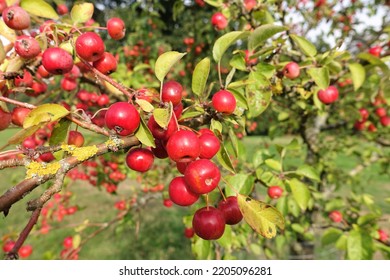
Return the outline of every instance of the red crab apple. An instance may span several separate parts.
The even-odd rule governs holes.
[[[110,53],[108,52],[104,52],[102,56],[97,60],[93,62],[93,65],[97,70],[106,75],[108,75],[116,71],[117,67],[117,61],[114,56]]]
[[[105,117],[105,122],[107,126],[110,130],[114,130],[115,132],[121,136],[126,136],[132,134],[139,127],[140,121],[140,117],[139,113],[133,105],[126,102],[117,102],[112,104],[106,112]]]
[[[216,111],[229,115],[233,113],[236,107],[236,100],[233,94],[230,92],[226,90],[220,90],[213,95],[212,100],[212,104]]]
[[[199,158],[209,159],[213,158],[216,155],[220,148],[220,142],[213,132],[209,131],[212,133],[206,133],[202,134],[199,136],[200,146],[200,153]]]
[[[141,172],[145,172],[149,170],[152,166],[154,161],[154,156],[152,152],[148,149],[142,148],[132,148],[128,153],[126,157],[126,163],[129,168],[136,171]]]
[[[69,131],[68,140],[68,144],[71,145],[76,145],[74,146],[79,147],[83,146],[84,142],[84,137],[80,132],[76,131],[72,130],[74,131]]]
[[[20,257],[23,258],[28,258],[32,253],[33,249],[31,245],[26,245],[22,246],[19,250],[19,252],[18,252]]]
[[[173,202],[168,198],[167,198],[163,200],[163,205],[168,208],[172,207],[173,206]]]
[[[79,56],[87,61],[92,62],[96,61],[102,57],[105,50],[105,46],[103,41],[101,37],[97,34],[93,32],[85,32],[76,39],[75,46],[76,51]]]
[[[258,59],[256,57],[252,58],[250,57],[253,55],[253,51],[246,50],[244,51],[245,55],[244,59],[246,64],[249,65],[256,65],[258,63]]]
[[[25,29],[29,27],[31,22],[29,14],[22,8],[18,6],[15,5],[4,9],[2,13],[2,18],[5,24],[10,28],[14,30],[21,30]]]
[[[59,75],[67,73],[71,71],[73,67],[73,58],[68,52],[61,48],[57,47],[52,47],[54,48],[49,48],[44,51],[42,57],[42,64],[47,71],[52,74]]]
[[[267,191],[268,196],[273,199],[276,199],[282,196],[283,192],[283,189],[279,186],[270,186]]]
[[[225,199],[220,201],[218,205],[218,209],[222,211],[224,215],[226,224],[233,225],[234,225],[240,222],[243,218],[243,216],[239,208],[236,196],[230,196]]]
[[[369,115],[369,114],[368,110],[364,108],[360,108],[359,110],[360,116],[361,116],[360,121],[366,121],[368,119]]]
[[[166,149],[166,145],[164,141],[159,139],[155,139],[155,148],[151,148],[152,152],[153,152],[154,156],[160,159],[163,159],[168,157],[168,155]]]
[[[383,124],[381,125],[385,127],[390,126],[390,116],[384,116],[380,118],[380,123]]]
[[[176,81],[171,80],[173,81],[168,81],[163,84],[162,91],[162,101],[165,102],[172,102],[173,106],[177,105],[181,102],[183,89],[182,85]]]
[[[34,38],[30,36],[24,35],[20,35],[16,40],[14,44],[15,50],[16,53],[21,57],[26,59],[30,59],[36,57],[41,51],[38,41]]]
[[[56,7],[58,8],[56,9],[58,14],[60,15],[64,15],[68,13],[69,12],[68,7],[64,4],[60,4]]]
[[[339,94],[338,89],[334,86],[329,86],[327,89],[318,91],[318,98],[322,103],[326,104],[330,104],[334,102],[338,99]]]
[[[189,206],[193,204],[198,200],[199,196],[199,194],[193,193],[188,187],[185,181],[183,176],[181,176],[173,178],[169,185],[169,196],[173,203],[174,203],[181,206]]]
[[[381,118],[382,117],[386,116],[387,114],[386,109],[382,107],[378,108],[375,110],[376,115]]]
[[[205,194],[210,192],[218,186],[221,176],[219,168],[211,161],[207,159],[200,159],[190,163],[187,167],[185,171],[184,177],[187,184],[190,190],[195,193],[200,194]]]
[[[33,82],[33,78],[30,72],[25,69],[23,71],[23,76],[19,76],[14,79],[14,83],[16,87],[32,87]]]
[[[73,248],[73,237],[71,236],[67,236],[69,237],[65,237],[63,241],[63,246],[65,249],[69,249]]]
[[[380,57],[382,51],[382,47],[380,46],[374,46],[369,49],[369,53],[373,55],[373,56]]]
[[[329,217],[332,221],[336,223],[340,223],[343,219],[342,213],[337,210],[335,210],[329,213]]]
[[[378,229],[379,238],[378,239],[383,242],[387,242],[389,239],[389,235],[384,230],[380,229]]]
[[[125,30],[125,25],[122,19],[118,18],[110,18],[107,22],[106,27],[107,25],[107,30],[110,37],[115,40],[119,40],[123,38],[124,38],[126,29]]]
[[[257,3],[257,1],[255,0],[244,0],[244,5],[245,9],[249,12],[255,7],[256,7]]]
[[[219,30],[222,30],[226,28],[228,24],[228,21],[226,17],[220,12],[217,12],[213,14],[211,18],[211,22],[214,27]]]
[[[15,241],[11,240],[9,240],[5,242],[3,246],[3,251],[6,253],[10,252],[14,246],[15,245]]]
[[[147,124],[147,125],[151,132],[153,136],[157,139],[166,141],[167,140],[177,131],[178,127],[177,128],[177,123],[174,118],[171,118],[168,124],[167,128],[164,128],[158,125],[158,124],[155,120],[154,116],[151,116]]]
[[[30,113],[31,109],[20,107],[15,107],[12,112],[12,123],[18,126],[22,127],[23,125],[24,120],[29,113]]]
[[[192,222],[192,226],[196,234],[201,238],[207,240],[212,240],[219,239],[223,235],[225,228],[225,219],[223,213],[218,209],[210,206],[208,207],[204,207],[197,210],[194,215]]]
[[[282,71],[284,76],[289,79],[296,79],[300,74],[300,69],[299,65],[295,62],[288,62],[284,67]]]
[[[11,122],[12,118],[12,114],[4,111],[0,107],[0,131],[5,129],[8,128]]]
[[[197,136],[194,132],[187,130],[181,130],[174,132],[170,138],[169,138],[166,146],[166,150],[168,154],[169,158],[176,162],[187,162],[195,160],[199,156],[200,152],[200,144],[199,140]]]
[[[195,233],[193,228],[191,227],[186,227],[184,230],[184,236],[187,238],[191,238],[193,237]]]

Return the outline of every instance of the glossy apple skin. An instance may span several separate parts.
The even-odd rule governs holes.
[[[31,111],[31,109],[20,107],[15,107],[12,112],[12,123],[20,127],[24,126],[23,125],[23,123],[26,117]]]
[[[329,217],[332,221],[336,223],[340,223],[343,219],[342,213],[336,210],[333,210],[335,211],[330,212]]]
[[[15,42],[14,46],[15,50],[16,53],[23,58],[28,59],[35,58],[41,51],[40,45],[36,39],[30,36],[24,35],[20,35]]]
[[[383,117],[387,115],[387,112],[385,108],[381,107],[379,109],[378,107],[375,111],[376,115],[381,118],[382,117]]]
[[[225,200],[221,200],[218,205],[218,209],[222,211],[224,215],[226,224],[233,225],[238,224],[243,218],[243,216],[239,208],[236,196],[230,196],[225,198],[227,199]]]
[[[110,106],[105,115],[106,126],[110,129],[114,130],[118,135],[122,136],[126,136],[131,134],[135,132],[135,130],[139,127],[140,121],[140,117],[139,113],[132,104],[125,102],[116,102]]]
[[[200,144],[199,140],[197,136],[194,132],[187,130],[182,130],[174,132],[170,138],[169,138],[167,143],[166,148],[169,158],[176,162],[187,162],[195,160],[199,156],[200,152]]]
[[[200,146],[200,153],[199,157],[205,159],[210,159],[214,157],[218,152],[220,148],[220,142],[218,138],[210,131],[212,133],[206,133],[202,134],[199,136]]]
[[[84,142],[84,137],[80,132],[72,130],[73,131],[69,131],[68,140],[68,144],[71,145],[76,145],[74,146],[79,147],[83,146]]]
[[[154,138],[165,141],[167,140],[178,130],[177,123],[174,118],[171,118],[168,124],[168,127],[165,129],[159,126],[157,122],[155,121],[154,116],[153,117],[152,115],[148,121],[147,125],[151,132]]]
[[[18,253],[21,258],[26,258],[30,256],[32,254],[33,250],[32,246],[30,245],[25,245],[20,248]]]
[[[295,62],[290,62],[284,66],[283,70],[283,74],[286,78],[291,79],[295,79],[299,77],[300,73],[300,69],[299,65]]]
[[[339,95],[338,89],[334,86],[329,86],[327,89],[318,91],[318,98],[321,102],[325,104],[329,104],[333,103],[338,99]]]
[[[108,75],[116,71],[117,67],[117,61],[114,56],[110,53],[108,52],[104,52],[102,56],[97,60],[93,62],[93,65],[97,70],[106,75]]]
[[[270,186],[267,191],[268,194],[270,198],[275,199],[276,199],[282,196],[283,192],[283,189],[281,187],[277,186]]]
[[[204,207],[197,210],[194,215],[192,222],[192,226],[196,234],[201,238],[207,240],[214,240],[218,239],[223,235],[225,228],[225,219],[223,213],[218,209],[210,206],[208,207]]]
[[[195,193],[200,194],[205,194],[210,192],[214,190],[218,186],[221,176],[219,168],[211,161],[207,159],[200,159],[190,163],[187,167],[185,171],[184,177],[187,184],[190,190]]]
[[[236,107],[236,100],[233,94],[230,92],[226,90],[220,90],[213,95],[212,100],[212,104],[215,110],[219,112],[224,114],[229,115],[233,113]]]
[[[383,124],[381,125],[385,127],[390,126],[390,116],[384,116],[380,118],[380,123]]]
[[[220,12],[217,12],[213,14],[211,18],[211,22],[214,27],[219,30],[222,30],[226,28],[228,24],[228,22],[225,16]]]
[[[125,28],[125,24],[122,19],[113,17],[115,18],[110,18],[107,22],[106,27],[107,25],[107,30],[110,37],[115,40],[119,40],[123,38],[124,38],[126,29]]]
[[[359,111],[361,117],[360,120],[361,121],[363,122],[367,120],[369,116],[369,114],[368,110],[364,108],[360,108]]]
[[[8,128],[12,120],[12,114],[4,111],[0,107],[0,131],[5,129]]]
[[[151,169],[152,166],[154,161],[154,157],[153,153],[149,150],[144,148],[132,148],[128,153],[126,157],[126,163],[129,168],[136,171],[141,172],[145,172]]]
[[[4,9],[2,13],[2,18],[5,24],[10,28],[14,30],[22,30],[27,28],[30,26],[31,20],[29,14],[22,8],[18,6],[14,5]]]
[[[177,105],[181,102],[183,89],[182,85],[176,81],[171,80],[173,81],[168,81],[163,84],[162,91],[162,101],[165,102],[172,102],[173,106]]]
[[[369,50],[369,53],[373,55],[373,56],[380,57],[382,51],[382,47],[380,46],[373,46],[375,47],[371,47]]]
[[[87,61],[92,62],[96,61],[102,57],[105,50],[105,46],[103,41],[101,37],[97,34],[93,32],[85,32],[76,39],[75,48],[76,51],[79,56]]]
[[[383,229],[378,229],[379,238],[378,239],[383,242],[387,242],[389,240],[389,236],[386,231],[382,230]]]
[[[61,48],[55,47],[51,48],[49,48],[44,51],[42,57],[42,64],[47,71],[52,74],[57,75],[61,75],[67,73],[71,71],[73,67],[73,59],[71,55],[66,51]]]
[[[189,190],[189,189],[185,181],[183,176],[178,176],[180,177],[176,177],[170,182],[169,189],[169,196],[173,203],[174,203],[180,206],[189,206],[193,204],[198,200],[200,194],[196,194]]]

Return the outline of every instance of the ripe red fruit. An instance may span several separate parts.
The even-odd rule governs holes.
[[[155,121],[154,116],[151,116],[147,124],[147,125],[151,132],[154,138],[161,140],[168,140],[177,130],[178,129],[177,124],[174,118],[171,118],[166,129],[163,128],[159,126],[157,122]]]
[[[14,246],[15,245],[15,241],[11,240],[8,240],[8,241],[4,243],[3,247],[3,251],[6,253],[10,252]]]
[[[104,94],[100,95],[97,101],[97,104],[102,107],[108,104],[109,104],[110,100],[108,95]]]
[[[15,48],[15,52],[21,57],[26,59],[30,59],[36,57],[41,51],[40,45],[36,39],[30,36],[24,35],[20,35],[15,42],[14,46]]]
[[[71,236],[67,236],[69,237],[65,237],[63,241],[63,246],[65,249],[69,249],[73,248],[73,237]]]
[[[283,74],[286,78],[290,79],[294,79],[298,77],[299,77],[300,73],[300,69],[298,64],[295,62],[290,62],[286,64],[283,69]]]
[[[255,7],[256,7],[257,3],[257,1],[255,0],[244,0],[244,5],[245,9],[249,12]]]
[[[2,13],[2,17],[5,24],[10,28],[16,30],[21,30],[25,29],[29,27],[31,22],[29,14],[22,8],[18,6],[15,5],[4,9]]]
[[[267,191],[269,197],[273,199],[277,199],[277,198],[281,197],[282,193],[283,193],[283,189],[281,187],[277,186],[270,186]]]
[[[334,102],[338,99],[339,94],[338,89],[334,86],[329,86],[327,89],[318,91],[318,97],[321,102],[325,104],[330,104]]]
[[[4,111],[2,110],[4,109],[0,108],[0,131],[5,129],[8,128],[11,122],[12,118],[12,114]]]
[[[126,209],[126,201],[122,200],[116,202],[115,203],[114,207],[119,210],[121,211]]]
[[[75,89],[76,89],[78,84],[76,80],[64,77],[65,78],[61,79],[60,85],[63,90],[67,91],[71,91]]]
[[[369,113],[367,109],[363,108],[361,108],[360,110],[359,108],[360,117],[361,115],[360,121],[364,122],[365,121],[368,119],[369,115]]]
[[[382,107],[378,108],[375,110],[376,115],[379,117],[383,117],[387,115],[386,109]]]
[[[199,157],[202,158],[206,159],[210,159],[216,155],[220,148],[220,142],[218,138],[210,131],[212,133],[206,133],[202,134],[199,136],[200,146],[200,153]]]
[[[378,239],[383,242],[387,242],[389,240],[389,236],[384,230],[380,229],[378,229],[379,238]]]
[[[187,167],[185,171],[184,177],[187,184],[190,190],[195,193],[200,194],[205,194],[210,192],[218,186],[221,176],[219,168],[211,161],[207,159],[200,159],[190,163]]]
[[[341,212],[340,212],[336,210],[333,211],[329,213],[329,217],[333,222],[338,223],[342,221],[343,220],[343,216],[342,216]]]
[[[195,232],[200,238],[207,240],[212,240],[219,239],[223,235],[225,228],[225,219],[223,213],[218,209],[210,206],[208,207],[204,207],[197,210],[193,216],[192,225]]]
[[[58,8],[56,9],[58,14],[60,15],[64,15],[68,13],[69,12],[68,7],[64,4],[60,4],[56,7]]]
[[[173,161],[178,162],[187,162],[195,160],[199,156],[200,152],[200,142],[197,136],[194,132],[187,130],[180,130],[172,134],[167,143],[166,148],[168,155]]]
[[[112,18],[108,20],[106,26],[107,26],[107,30],[110,37],[115,40],[119,40],[123,38],[125,35],[125,30],[126,32],[125,25],[122,19],[118,18]]]
[[[133,105],[126,102],[116,102],[110,106],[105,115],[105,122],[107,127],[111,130],[115,130],[115,132],[121,136],[126,136],[131,134],[135,132],[135,130],[139,127],[140,121],[140,117],[139,113]]]
[[[258,63],[258,59],[256,57],[254,58],[249,58],[253,55],[253,51],[246,50],[244,51],[245,55],[244,59],[246,64],[251,66],[252,65],[256,65]]]
[[[382,47],[380,46],[374,46],[369,49],[369,53],[373,55],[373,56],[380,57],[382,51]]]
[[[81,76],[81,72],[78,66],[77,65],[73,65],[72,70],[64,75],[65,78],[72,79],[76,79]]]
[[[41,154],[39,158],[44,162],[50,162],[54,160],[55,158],[53,154],[54,153],[48,152]]]
[[[172,202],[178,205],[183,206],[189,206],[193,204],[198,200],[199,196],[199,194],[193,193],[188,187],[185,181],[183,176],[179,176],[181,177],[176,177],[171,180],[169,187],[169,196]]]
[[[16,77],[14,80],[15,86],[18,87],[32,87],[33,82],[33,78],[30,72],[25,69],[24,68],[24,73],[22,77],[20,76]]]
[[[101,37],[97,34],[93,32],[86,32],[81,35],[76,39],[75,48],[78,55],[85,60],[90,62],[94,62],[102,57],[105,50],[105,46],[103,41]]]
[[[390,116],[384,116],[380,118],[380,123],[383,124],[381,125],[385,127],[390,126]]]
[[[193,237],[195,233],[193,228],[191,227],[186,227],[184,230],[184,236],[187,238],[191,238]]]
[[[230,196],[225,199],[227,200],[221,200],[218,205],[218,209],[221,210],[224,215],[225,219],[225,223],[230,225],[234,225],[240,222],[243,218],[243,216],[239,208],[236,196]]]
[[[29,257],[32,253],[33,249],[31,245],[25,245],[21,247],[18,252],[20,257],[22,258],[26,258]]]
[[[162,91],[162,101],[165,102],[172,102],[173,106],[177,105],[181,102],[182,98],[182,93],[183,89],[181,84],[175,81],[168,81],[163,84]]]
[[[29,109],[21,107],[15,107],[12,112],[12,123],[15,125],[22,127],[23,125],[24,120],[29,113],[30,113],[31,109]]]
[[[68,52],[61,48],[57,47],[52,47],[54,48],[49,48],[44,51],[42,57],[42,64],[49,73],[58,75],[67,73],[71,71],[73,66],[73,58]]]
[[[211,18],[211,22],[214,27],[219,30],[225,29],[227,27],[228,23],[228,21],[226,17],[220,12],[217,12],[213,14]]]
[[[141,172],[145,172],[149,170],[152,166],[154,161],[154,157],[153,153],[149,150],[144,148],[132,148],[128,153],[126,157],[126,163],[129,168],[136,171]]]
[[[99,71],[104,74],[108,75],[116,71],[117,67],[117,61],[114,56],[110,53],[106,52],[104,52],[102,56],[97,60],[93,62],[93,66]]]
[[[153,152],[154,156],[160,159],[164,159],[168,157],[168,155],[165,147],[165,143],[164,141],[159,139],[155,139],[155,148],[151,148],[152,152]]]
[[[173,206],[173,202],[169,199],[164,199],[163,201],[163,205],[168,208],[172,207]]]
[[[71,145],[76,145],[74,146],[79,147],[83,146],[84,142],[84,137],[80,132],[76,131],[69,131],[68,140],[68,144]]]
[[[229,115],[233,113],[236,107],[236,100],[233,94],[230,92],[226,90],[220,90],[213,95],[212,100],[212,104],[216,111]]]
[[[176,162],[176,166],[178,171],[182,174],[184,175],[185,173],[185,171],[189,163],[190,162]]]

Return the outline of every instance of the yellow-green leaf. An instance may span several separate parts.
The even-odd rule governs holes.
[[[155,145],[154,138],[149,129],[142,118],[141,119],[140,125],[135,133],[136,138],[143,144],[149,147],[153,147],[154,149]]]
[[[148,113],[153,111],[154,109],[153,105],[146,100],[142,99],[136,99],[136,101],[135,101],[140,107],[143,111],[148,112]]]
[[[5,37],[5,38],[11,42],[15,42],[16,40],[16,35],[15,31],[11,29],[5,24],[3,20],[0,20],[0,34]]]
[[[32,126],[26,129],[23,129],[19,131],[10,138],[9,137],[8,144],[18,144],[36,132],[40,127],[40,125],[34,125],[36,126]]]
[[[329,72],[328,68],[324,67],[319,67],[321,68],[312,68],[308,69],[308,73],[320,89],[325,89],[329,86],[330,82]]]
[[[296,178],[291,179],[287,181],[291,189],[294,198],[297,203],[302,210],[306,210],[307,208],[310,197],[310,192],[307,186]]]
[[[205,89],[210,70],[210,60],[209,58],[205,58],[199,62],[196,66],[193,72],[192,81],[192,90],[195,94],[199,96],[202,95]]]
[[[94,7],[92,3],[77,3],[79,4],[75,4],[72,9],[70,14],[73,22],[76,23],[83,23],[91,19],[94,12]]]
[[[31,14],[40,17],[52,19],[58,19],[59,17],[58,15],[52,6],[46,2],[42,0],[22,0],[20,4],[21,7]]]
[[[6,57],[6,55],[4,47],[2,42],[0,39],[0,65]]]
[[[281,32],[287,30],[287,28],[283,26],[280,26],[272,24],[264,24],[254,30],[251,34],[248,39],[248,44],[249,50],[253,50],[257,48],[259,46],[266,40],[270,38],[276,34]]]
[[[218,161],[224,168],[233,173],[235,173],[235,170],[230,158],[230,157],[223,143],[221,143],[221,145],[220,149],[217,154],[217,159]]]
[[[159,126],[165,129],[167,128],[171,118],[171,110],[168,108],[158,108],[153,111],[153,115],[155,120]]]
[[[290,36],[293,40],[299,47],[304,54],[311,57],[314,57],[317,53],[316,47],[310,42],[305,38],[297,35],[291,34]]]
[[[351,73],[354,89],[355,91],[360,88],[363,84],[365,80],[366,76],[365,68],[360,64],[358,63],[350,63],[348,66]]]
[[[271,168],[277,171],[281,171],[282,170],[282,166],[281,166],[280,162],[274,159],[266,159],[265,162],[266,165]]]
[[[70,125],[72,122],[69,120],[65,118],[63,119],[61,119],[55,126],[52,132],[49,140],[49,144],[51,145],[55,145],[64,143],[68,134],[68,130]]]
[[[213,47],[213,57],[216,62],[218,62],[221,60],[223,55],[230,46],[238,40],[246,37],[250,34],[248,32],[238,31],[234,31],[226,34],[217,39]]]
[[[56,104],[44,104],[37,107],[30,112],[26,117],[24,121],[23,126],[25,129],[36,125],[40,125],[46,123],[56,121],[64,117],[69,114],[69,111],[64,107],[60,105]]]
[[[187,53],[180,53],[176,51],[170,51],[164,53],[157,58],[155,65],[155,74],[159,81],[162,82],[165,77],[168,73],[173,65],[181,59]]]
[[[238,204],[241,211],[245,220],[252,228],[254,230],[261,235],[266,238],[271,238],[275,237],[277,232],[277,228],[284,231],[285,225],[284,218],[280,212],[274,207],[263,202],[255,200],[249,197],[239,194],[238,193],[237,198]]]

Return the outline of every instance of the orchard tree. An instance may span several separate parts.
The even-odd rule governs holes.
[[[314,252],[330,246],[338,249],[346,259],[370,259],[379,251],[385,259],[390,257],[388,230],[389,216],[384,205],[388,189],[378,203],[367,192],[367,180],[362,174],[374,164],[388,177],[390,161],[389,70],[388,3],[351,1],[261,1],[243,0],[221,1],[98,1],[94,4],[36,0],[0,1],[1,18],[0,73],[0,131],[19,128],[6,142],[0,154],[0,169],[25,168],[25,175],[13,186],[8,186],[0,198],[0,210],[5,216],[16,215],[12,210],[13,205],[28,197],[26,210],[32,214],[17,236],[3,233],[3,250],[7,259],[30,256],[33,250],[27,239],[34,232],[47,234],[54,220],[59,223],[66,216],[81,212],[69,188],[74,180],[82,180],[113,196],[127,178],[155,187],[134,189],[125,198],[116,202],[117,216],[90,235],[85,229],[93,225],[87,221],[62,241],[61,259],[76,259],[86,243],[107,228],[128,226],[133,213],[147,209],[150,200],[160,199],[165,206],[183,208],[184,235],[190,239],[194,257],[200,259],[237,259],[236,251],[246,249],[250,254],[274,258],[314,258]],[[285,140],[280,144],[270,143],[251,149],[245,143],[247,136],[260,134]],[[361,16],[373,13],[379,24],[374,28],[361,24]],[[345,156],[354,160],[348,167],[339,164]],[[115,11],[102,10],[112,4]]]

